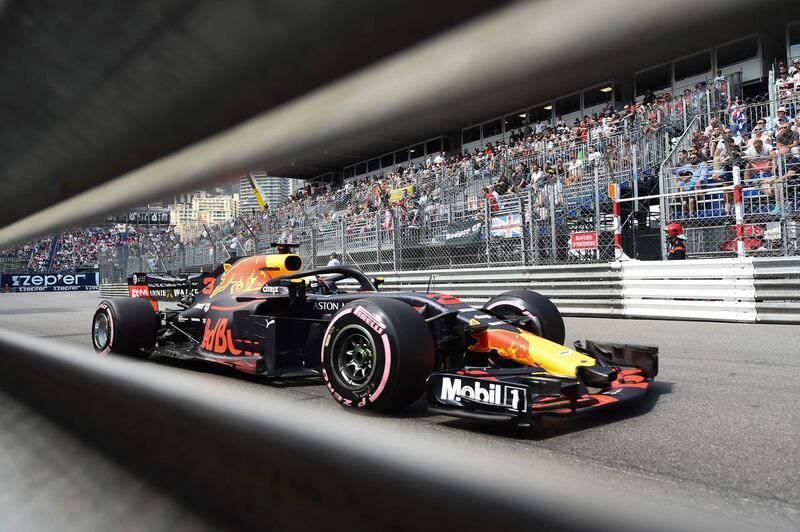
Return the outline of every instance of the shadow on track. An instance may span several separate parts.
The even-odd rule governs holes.
[[[529,427],[520,427],[510,424],[499,424],[463,419],[456,419],[440,423],[445,426],[484,434],[536,441],[541,441],[637,417],[649,413],[655,406],[660,396],[672,392],[673,383],[664,381],[654,381],[647,393],[641,400],[594,412],[590,412],[570,417],[543,416],[540,422]]]

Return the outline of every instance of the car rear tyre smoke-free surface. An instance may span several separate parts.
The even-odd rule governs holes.
[[[355,300],[342,308],[332,319],[324,336],[321,356],[323,376],[330,392],[335,399],[345,406],[380,411],[394,411],[415,402],[424,392],[426,378],[434,369],[435,348],[432,336],[428,326],[418,312],[404,302],[388,299]]]

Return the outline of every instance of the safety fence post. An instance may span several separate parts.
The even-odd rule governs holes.
[[[346,216],[343,216],[340,226],[341,236],[340,243],[342,260],[344,260],[346,256]]]
[[[485,205],[484,210],[485,225],[484,223],[485,239],[485,252],[487,267],[490,262],[490,237],[491,233],[490,224],[491,223],[490,216],[491,212],[490,207],[490,201],[485,198],[484,201]]]
[[[521,194],[516,197],[518,201],[518,206],[520,214],[520,241],[521,263],[526,265],[526,250],[525,233],[524,229],[526,224],[526,220],[525,203]]]
[[[611,197],[613,204],[613,217],[614,235],[613,239],[614,247],[614,254],[615,260],[619,260],[622,255],[622,242],[621,227],[620,208],[618,200],[618,193],[619,191],[617,185],[612,183],[613,184],[609,184],[609,196]]]
[[[381,254],[381,243],[382,237],[381,232],[380,213],[379,209],[375,214],[375,223],[376,245],[376,262],[380,271],[382,263]]]
[[[743,238],[743,219],[742,196],[740,173],[740,166],[734,166],[733,169],[734,195],[734,209],[736,228],[736,243],[737,257],[741,258],[745,256],[745,250]]]
[[[599,240],[601,232],[601,228],[600,221],[601,213],[600,209],[599,172],[598,164],[595,164],[594,173],[594,185],[595,229],[595,233],[598,245],[595,250],[595,257],[599,262],[600,256],[600,251]]]
[[[556,229],[555,212],[555,192],[551,185],[549,192],[550,213],[551,243],[551,259],[552,263],[555,263],[557,255]]]
[[[310,226],[311,244],[311,266],[316,269],[317,266],[317,231],[315,222],[311,222]]]
[[[530,261],[525,264],[534,265],[538,264],[539,258],[539,251],[538,249],[539,241],[538,218],[534,211],[532,193],[531,189],[528,189],[528,198],[527,198],[529,217],[529,230],[531,254]]]

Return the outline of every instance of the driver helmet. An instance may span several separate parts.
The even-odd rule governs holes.
[[[664,230],[668,237],[675,237],[683,234],[683,229],[680,223],[671,223],[666,226]]]

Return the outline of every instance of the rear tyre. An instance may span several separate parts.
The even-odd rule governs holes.
[[[150,355],[141,349],[155,346],[158,328],[158,319],[149,301],[138,298],[126,298],[122,299],[104,300],[99,304],[92,321],[92,340],[94,349],[98,352],[105,354],[110,352],[144,358]]]
[[[344,406],[384,412],[398,410],[416,401],[424,392],[426,379],[434,369],[435,347],[429,327],[419,313],[409,305],[395,299],[358,299],[344,307],[334,315],[323,337],[322,356],[322,374],[331,395]]]
[[[528,318],[527,322],[521,326],[522,329],[559,344],[563,344],[565,337],[565,329],[563,319],[559,310],[548,298],[536,292],[522,289],[508,291],[493,298],[483,308],[500,317],[517,318]]]

